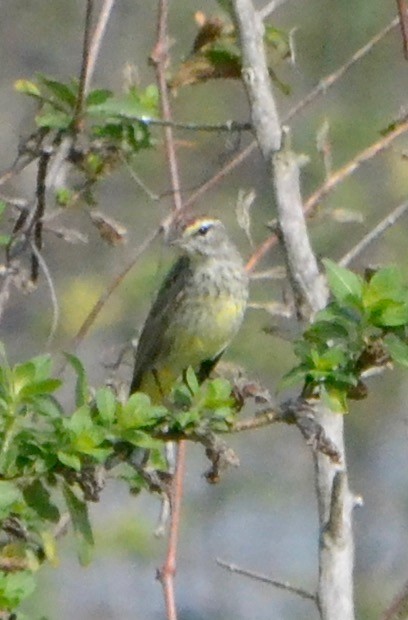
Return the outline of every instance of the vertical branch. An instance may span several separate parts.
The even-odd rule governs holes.
[[[42,247],[42,240],[43,218],[45,212],[46,202],[46,179],[48,166],[51,155],[51,150],[47,149],[44,149],[41,154],[38,165],[36,194],[37,198],[36,208],[34,213],[32,223],[34,236],[33,241],[33,245],[36,251],[32,252],[31,263],[31,280],[34,284],[37,281],[39,272],[39,262],[37,252],[41,251]]]
[[[171,517],[167,553],[164,564],[158,572],[158,577],[162,585],[165,599],[167,620],[177,620],[177,612],[175,599],[174,580],[176,569],[177,548],[180,525],[180,514],[183,492],[183,486],[186,452],[186,441],[180,441],[178,447],[175,473],[172,481],[171,496]],[[162,120],[171,121],[172,117],[166,74],[166,69],[169,63],[168,17],[169,11],[169,0],[159,0],[158,11],[157,39],[150,57],[151,61],[155,68],[160,98]],[[172,190],[174,212],[182,210],[182,203],[179,172],[173,133],[171,126],[165,126],[164,133],[166,156]]]
[[[82,57],[77,99],[75,108],[73,126],[75,131],[79,131],[81,126],[84,102],[86,94],[86,88],[88,68],[90,44],[91,40],[91,29],[94,4],[94,0],[87,0],[86,8],[84,33]]]
[[[265,59],[262,25],[251,0],[232,0],[241,42],[243,65],[243,77],[251,107],[251,114],[257,141],[267,165],[268,174],[272,177],[278,216],[278,235],[283,247],[297,306],[299,318],[304,317],[307,311],[312,314],[326,305],[328,296],[326,289],[318,270],[317,262],[309,241],[301,199],[299,168],[302,162],[290,149],[289,141],[286,135],[280,152],[281,131]],[[340,454],[340,462],[336,464],[322,453],[315,453],[315,476],[321,534],[319,544],[319,568],[318,607],[322,620],[353,620],[353,541],[351,523],[353,500],[348,487],[345,458],[342,416],[331,412],[321,403],[316,408],[316,417],[329,440],[333,442]]]
[[[159,0],[159,5],[157,35],[157,41],[151,53],[150,59],[156,70],[156,78],[158,85],[160,96],[161,114],[164,121],[172,121],[170,101],[166,75],[166,71],[169,61],[169,53],[168,55],[169,44],[167,32],[169,0]],[[166,156],[169,169],[175,211],[182,209],[182,203],[179,173],[177,161],[173,131],[169,125],[164,128]]]
[[[186,453],[185,446],[185,442],[180,442],[178,447],[175,472],[173,477],[170,502],[171,512],[171,523],[168,540],[168,547],[166,561],[162,568],[158,570],[157,577],[163,586],[166,608],[167,620],[177,620],[177,612],[174,593],[174,578],[176,571],[177,549],[181,518],[181,512],[185,464]]]
[[[105,33],[107,24],[112,11],[115,0],[104,0],[89,46],[87,62],[87,69],[85,72],[83,91],[85,96],[89,91],[90,83],[92,79],[101,44]]]
[[[408,60],[408,8],[405,0],[397,0],[397,7],[399,15],[400,24],[403,46],[403,51],[405,59]]]

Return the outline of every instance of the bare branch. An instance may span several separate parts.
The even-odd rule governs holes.
[[[112,294],[122,282],[134,266],[141,256],[150,246],[159,233],[160,229],[156,229],[151,233],[137,249],[134,255],[121,271],[109,284],[103,292],[85,319],[73,340],[70,349],[72,351],[76,351],[82,341],[95,321],[100,312]],[[60,371],[61,373],[66,365],[66,361]]]
[[[87,68],[84,84],[84,91],[85,95],[88,93],[94,72],[101,45],[112,10],[115,0],[103,0],[103,4],[89,45]]]
[[[399,19],[401,31],[403,46],[403,53],[406,60],[408,60],[408,8],[405,0],[397,0],[397,6],[399,14]]]
[[[350,161],[331,175],[323,185],[314,192],[307,200],[304,206],[305,212],[308,214],[315,209],[323,198],[339,184],[352,174],[364,163],[370,160],[383,151],[390,147],[394,140],[408,131],[408,119],[403,120],[384,136],[359,153]]]
[[[398,220],[408,211],[408,200],[402,203],[382,220],[368,233],[360,240],[358,244],[347,253],[338,263],[342,266],[347,266],[359,255],[373,242],[381,237],[387,229],[395,225]]]
[[[226,561],[217,558],[216,563],[221,567],[226,569],[231,572],[248,577],[254,580],[271,585],[279,589],[283,589],[304,599],[314,601],[312,602],[317,603],[317,599],[316,595],[301,588],[295,587],[287,582],[278,581],[260,573],[244,569],[234,564],[225,562]]]
[[[81,127],[84,102],[86,95],[86,88],[87,76],[89,65],[89,54],[91,38],[91,30],[94,4],[94,0],[87,0],[86,5],[84,32],[82,56],[81,68],[79,82],[77,99],[74,114],[73,125],[76,130],[79,131]]]
[[[273,153],[279,149],[281,141],[281,129],[274,97],[272,95],[271,82],[265,56],[263,41],[263,24],[252,3],[245,0],[235,0],[235,17],[238,27],[242,51],[242,75],[250,103],[251,118],[259,147],[266,161],[270,161]]]
[[[59,318],[59,306],[57,297],[55,289],[51,275],[46,262],[35,243],[31,242],[31,248],[34,255],[35,256],[39,266],[42,270],[48,286],[49,287],[52,307],[52,321],[50,331],[47,340],[47,346],[51,346],[50,345],[55,335],[58,326]]]
[[[399,18],[396,17],[385,27],[375,35],[363,46],[356,51],[350,59],[337,70],[320,80],[316,87],[311,90],[306,96],[293,107],[289,111],[283,118],[283,123],[287,123],[291,120],[301,111],[311,104],[316,98],[325,93],[333,86],[359,61],[366,55],[390,32],[399,24]],[[249,157],[256,150],[256,141],[253,141],[219,170],[209,179],[203,183],[201,187],[196,190],[185,203],[185,207],[191,206],[194,202],[200,198],[210,189],[218,183]],[[271,238],[269,238],[258,254],[257,261],[271,248]],[[251,261],[248,268],[252,270],[256,263]]]
[[[168,17],[168,0],[159,0],[159,7],[157,33],[157,40],[150,57],[151,61],[155,68],[156,72],[156,77],[159,89],[162,116],[165,121],[171,121],[171,111],[167,81],[166,74],[166,69],[169,61],[168,50],[169,43],[167,31]],[[168,126],[164,129],[167,161],[169,169],[175,210],[181,210],[182,206],[181,188],[173,132],[172,127]]]
[[[402,589],[394,599],[392,603],[388,609],[384,613],[381,617],[381,620],[404,620],[408,615],[408,582],[406,582]]]
[[[260,18],[263,20],[270,16],[274,11],[286,2],[288,1],[286,0],[270,0],[263,8],[258,11]]]
[[[285,124],[292,119],[301,111],[311,103],[319,96],[326,93],[336,83],[358,62],[374,49],[376,45],[399,24],[399,18],[396,17],[386,26],[377,33],[364,45],[360,48],[342,65],[335,71],[321,79],[317,85],[300,101],[291,109],[284,119]]]
[[[157,571],[157,579],[162,583],[166,606],[167,620],[177,620],[177,613],[174,592],[174,578],[176,570],[176,563],[178,539],[180,527],[182,494],[185,469],[186,447],[186,442],[181,441],[178,447],[178,451],[176,463],[176,469],[173,480],[171,490],[171,519],[167,553],[164,565]]]

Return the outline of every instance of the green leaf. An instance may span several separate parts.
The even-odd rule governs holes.
[[[64,130],[68,129],[71,124],[72,120],[71,116],[61,111],[55,110],[50,111],[46,112],[42,112],[38,114],[35,118],[36,123],[39,128],[43,128],[59,130]]]
[[[13,573],[0,572],[0,608],[5,609],[12,610],[19,606],[22,601],[32,594],[35,589],[36,585],[34,578],[31,572],[27,571],[21,571]]]
[[[114,421],[117,407],[116,403],[116,399],[114,395],[111,390],[106,387],[104,387],[97,390],[95,397],[96,402],[99,414],[102,421],[107,424],[112,424]]]
[[[94,543],[93,535],[88,513],[87,504],[78,498],[68,485],[64,485],[63,490],[64,496],[71,519],[78,543],[78,552],[80,561],[83,566],[89,564],[91,557],[91,553]]]
[[[58,389],[62,385],[62,381],[58,379],[48,379],[43,381],[33,382],[28,384],[23,387],[19,392],[19,397],[22,399],[26,399],[29,397],[39,395],[43,395],[51,393]]]
[[[64,411],[59,402],[53,396],[46,394],[41,394],[31,398],[30,401],[34,408],[36,413],[47,417],[52,418],[59,420],[64,415]]]
[[[232,395],[232,390],[230,382],[222,378],[217,378],[208,382],[203,386],[206,392],[205,399],[205,406],[212,409],[215,409],[221,406],[231,406],[234,402]]]
[[[90,407],[88,405],[84,405],[78,408],[71,416],[63,419],[63,424],[66,429],[72,432],[74,436],[78,436],[82,432],[91,430],[94,425],[93,421],[91,417]]]
[[[37,77],[47,88],[56,98],[58,100],[68,105],[72,110],[76,104],[77,96],[70,87],[66,84],[53,79],[48,77],[41,73],[37,73]]]
[[[394,334],[387,334],[384,339],[384,343],[393,361],[404,367],[408,368],[408,344],[400,339]]]
[[[292,369],[282,377],[278,383],[278,391],[280,392],[284,390],[289,389],[295,386],[305,382],[306,377],[308,373],[308,368],[302,364]]]
[[[383,302],[378,302],[371,310],[371,314],[370,318],[373,325],[380,327],[396,327],[403,326],[408,324],[408,303],[401,303],[388,300],[384,300]]]
[[[362,299],[363,285],[363,281],[359,276],[328,259],[324,259],[323,262],[325,266],[330,289],[337,301],[342,304],[346,304],[351,302],[360,304]]]
[[[29,80],[24,79],[20,79],[15,81],[14,88],[17,92],[38,98],[41,98],[41,93],[37,85],[33,82]]]
[[[152,421],[152,416],[154,420],[156,416],[155,410],[152,407],[150,399],[145,393],[137,392],[132,394],[128,400],[118,411],[118,424],[121,429],[139,428]]]
[[[0,511],[4,513],[8,509],[14,504],[22,499],[22,495],[20,489],[16,485],[11,482],[3,480],[0,480]]]
[[[97,89],[90,92],[86,98],[86,105],[89,106],[98,105],[103,103],[113,96],[113,92],[109,90],[105,89]]]
[[[89,392],[88,383],[85,370],[83,365],[79,358],[71,354],[66,353],[65,355],[68,361],[76,373],[77,377],[76,388],[76,406],[79,407],[87,402],[89,398]]]
[[[61,463],[67,467],[74,469],[76,471],[81,471],[81,461],[78,455],[70,453],[63,451],[58,451],[57,454],[58,459]]]
[[[26,502],[30,507],[34,509],[41,519],[44,519],[55,523],[59,521],[60,515],[58,508],[52,503],[49,491],[45,488],[41,482],[37,479],[23,489],[23,495]]]
[[[67,206],[70,202],[74,196],[74,192],[68,188],[62,187],[61,188],[57,188],[55,194],[56,201],[59,206]]]
[[[200,385],[198,381],[197,377],[192,367],[190,365],[185,373],[185,382],[187,385],[192,395],[194,395],[198,392]]]
[[[368,307],[384,299],[393,299],[399,301],[401,300],[401,296],[404,292],[401,275],[398,269],[394,266],[389,266],[378,271],[374,274],[368,283],[366,283],[363,298],[364,305]]]
[[[335,413],[339,413],[344,414],[348,413],[348,409],[347,396],[346,391],[332,387],[325,387],[321,389],[322,401]]]

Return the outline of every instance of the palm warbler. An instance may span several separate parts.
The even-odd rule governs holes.
[[[169,393],[173,384],[189,366],[193,367],[201,381],[206,378],[241,325],[248,297],[248,278],[238,251],[229,239],[222,223],[218,219],[201,218],[177,224],[168,242],[179,250],[180,256],[164,280],[148,315],[139,340],[135,356],[135,363],[130,392],[141,391],[147,393],[155,403],[161,402]]]

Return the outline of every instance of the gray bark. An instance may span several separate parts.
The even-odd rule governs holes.
[[[287,139],[282,140],[282,131],[267,67],[263,43],[263,24],[251,0],[233,0],[234,12],[241,43],[243,66],[243,78],[247,92],[254,131],[273,185],[278,214],[279,235],[282,242],[299,317],[311,316],[327,304],[328,294],[309,240],[302,204],[299,177],[300,160],[290,149]],[[348,487],[342,416],[331,411],[320,403],[316,408],[316,417],[328,436],[336,445],[341,456],[340,463],[335,465],[326,455],[315,453],[315,477],[320,527],[319,558],[318,608],[322,620],[354,620],[353,591],[353,547],[352,520],[353,498]]]

